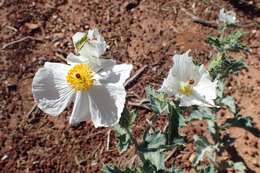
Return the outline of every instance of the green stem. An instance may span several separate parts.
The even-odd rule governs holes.
[[[220,29],[220,35],[221,33],[220,38],[220,40],[223,41],[224,36],[226,28],[227,28],[227,25],[225,24],[223,24]]]
[[[142,152],[140,151],[139,146],[136,140],[132,134],[129,130],[130,129],[126,128],[125,129],[130,137],[131,140],[134,145],[136,154],[138,155],[143,164],[145,164],[146,163],[145,158]]]
[[[166,133],[167,133],[167,144],[169,145],[173,143],[174,138],[180,137],[179,136],[178,130],[179,124],[179,116],[175,109],[173,105],[169,104],[169,109],[168,120],[169,122]]]

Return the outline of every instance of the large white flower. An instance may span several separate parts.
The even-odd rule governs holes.
[[[180,106],[192,106],[190,105],[206,106],[210,107],[214,106],[214,101],[213,101],[216,97],[216,91],[217,81],[212,82],[209,74],[206,70],[203,65],[197,67],[192,61],[192,57],[189,56],[187,51],[185,54],[179,55],[174,55],[173,60],[174,64],[172,68],[171,68],[167,77],[164,81],[160,90],[161,91],[166,93],[170,96],[175,96],[180,99]]]
[[[223,22],[227,24],[235,24],[237,22],[236,19],[236,15],[233,11],[229,11],[225,12],[226,11],[222,8],[219,13],[219,21]]]
[[[33,80],[32,87],[32,92],[35,100],[38,104],[39,108],[50,115],[57,116],[72,102],[74,102],[73,110],[69,120],[69,124],[75,124],[91,119],[96,127],[103,126],[112,126],[118,123],[124,107],[126,93],[123,84],[130,74],[133,65],[123,64],[117,65],[114,61],[110,60],[100,59],[100,65],[98,70],[90,64],[86,64],[80,59],[72,59],[69,60],[69,65],[58,63],[53,63],[49,62],[45,63],[44,67],[39,69]]]
[[[89,30],[88,33],[80,32],[75,33],[72,38],[74,46],[76,50],[76,53],[82,57],[86,58],[87,59],[89,64],[94,64],[101,65],[100,59],[101,55],[103,55],[108,47],[108,46],[105,41],[101,34],[100,34],[96,28]]]

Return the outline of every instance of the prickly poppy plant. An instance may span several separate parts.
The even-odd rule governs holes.
[[[241,127],[259,137],[259,130],[253,127],[251,119],[240,114],[238,106],[234,98],[225,94],[226,79],[229,75],[247,67],[243,60],[232,59],[231,52],[250,51],[240,40],[244,33],[240,31],[227,31],[231,25],[237,23],[235,13],[221,9],[219,15],[219,37],[208,36],[207,41],[217,52],[207,66],[195,63],[193,57],[188,52],[174,54],[172,58],[172,66],[161,84],[160,88],[146,87],[146,99],[141,104],[148,110],[152,117],[147,122],[147,127],[138,139],[133,132],[133,128],[136,124],[137,111],[126,106],[126,91],[124,87],[126,81],[130,76],[132,64],[118,64],[113,60],[102,57],[109,46],[97,29],[89,30],[88,33],[78,32],[72,38],[76,53],[69,53],[67,57],[67,64],[48,62],[35,74],[32,85],[32,93],[39,108],[44,112],[53,116],[57,116],[73,102],[73,108],[68,124],[75,125],[83,121],[91,120],[95,127],[112,127],[117,141],[117,150],[122,154],[133,146],[139,162],[132,168],[122,168],[115,165],[103,165],[103,171],[107,173],[179,173],[184,172],[178,166],[166,164],[171,152],[179,153],[184,151],[189,141],[181,131],[195,121],[204,121],[207,125],[208,135],[194,134],[192,141],[196,153],[189,158],[192,165],[190,172],[212,173],[233,170],[240,173],[247,172],[247,168],[244,163],[231,160],[219,160],[227,148],[233,145],[234,141],[226,132],[230,127]],[[230,113],[230,117],[222,123],[217,122],[217,112],[223,107]],[[155,127],[156,121],[164,116],[167,121],[163,129]]]

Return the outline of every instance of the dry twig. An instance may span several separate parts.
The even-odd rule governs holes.
[[[176,150],[175,147],[167,156],[164,161],[166,162],[172,157]]]
[[[107,141],[106,150],[109,151],[110,142],[111,130],[110,128],[107,133]]]
[[[8,25],[5,27],[15,32],[19,31],[14,27],[9,25]]]
[[[144,65],[143,67],[138,70],[135,74],[126,81],[124,85],[125,87],[129,85],[131,83],[137,78],[138,78],[143,71],[148,67],[148,65]]]
[[[26,115],[27,118],[29,118],[31,114],[37,107],[37,103],[35,103],[31,108],[27,114]]]
[[[107,129],[103,129],[103,130],[98,131],[94,133],[90,134],[86,137],[85,136],[85,140],[87,140],[93,137],[94,136],[104,133],[108,130]]]
[[[61,61],[66,62],[67,62],[66,58],[61,54],[57,52],[55,52],[55,56],[59,58]]]
[[[5,0],[1,0],[0,2],[0,6],[1,8],[4,4]]]
[[[142,104],[149,102],[148,101],[147,99],[143,99],[138,102],[130,102],[129,100],[128,105],[142,108],[149,110],[152,110],[147,106]]]
[[[28,39],[34,40],[42,42],[42,39],[39,39],[31,36],[27,36],[25,37],[24,37],[20,39],[7,43],[2,46],[2,49],[4,49],[11,45],[16,44],[20,42],[24,41]]]
[[[216,22],[217,21],[210,21],[202,19],[194,15],[186,10],[185,8],[181,7],[179,8],[186,14],[191,17],[192,20],[197,23],[201,24],[205,26],[216,28],[218,28],[218,26]]]

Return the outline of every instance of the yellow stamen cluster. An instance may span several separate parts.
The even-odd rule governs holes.
[[[73,66],[69,71],[66,77],[67,81],[71,87],[77,91],[84,91],[88,90],[93,86],[94,82],[93,76],[93,72],[89,66],[85,64],[79,64],[74,66]]]
[[[191,96],[193,91],[192,86],[190,84],[186,83],[182,83],[179,89],[179,92],[184,95],[187,96]]]

